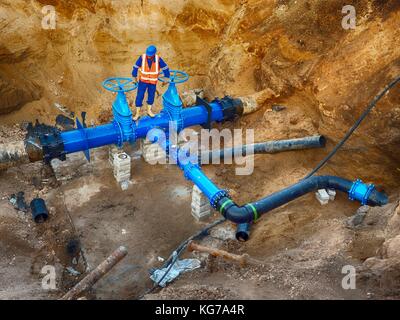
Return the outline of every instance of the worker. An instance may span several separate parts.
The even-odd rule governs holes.
[[[164,76],[169,79],[170,73],[168,66],[157,54],[157,49],[154,45],[150,45],[147,49],[145,54],[139,57],[134,66],[132,73],[132,77],[136,79],[137,83],[138,72],[140,69],[140,74],[139,79],[137,95],[135,100],[136,112],[135,116],[132,118],[136,121],[139,119],[144,98],[147,89],[148,94],[147,101],[147,114],[151,117],[155,116],[152,111],[152,108],[154,101],[158,79],[160,72],[163,71]]]

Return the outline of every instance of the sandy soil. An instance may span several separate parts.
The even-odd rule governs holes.
[[[113,178],[106,147],[92,154],[92,163],[85,163],[83,154],[75,156],[68,169],[73,177],[61,183],[57,182],[52,171],[40,163],[9,170],[1,175],[1,219],[2,223],[1,294],[2,299],[51,299],[59,296],[81,278],[70,274],[66,268],[71,267],[82,273],[98,264],[114,249],[120,245],[128,246],[129,255],[88,294],[88,298],[107,299],[133,299],[142,295],[152,284],[148,276],[148,269],[162,265],[157,257],[168,257],[178,244],[206,224],[196,222],[190,214],[190,197],[191,185],[175,166],[151,166],[138,159],[132,162],[133,179],[128,191],[121,191]],[[378,276],[362,263],[368,258],[376,256],[386,239],[396,234],[399,223],[396,219],[396,194],[391,194],[392,203],[385,208],[371,209],[363,223],[355,229],[349,229],[345,223],[356,211],[359,205],[348,201],[344,195],[338,195],[334,203],[322,207],[310,194],[264,216],[253,226],[251,238],[246,244],[222,236],[217,232],[202,240],[203,244],[224,249],[237,254],[246,253],[259,263],[242,268],[215,258],[201,256],[203,268],[183,276],[164,290],[148,295],[144,299],[186,299],[190,298],[287,299],[356,299],[397,297],[397,284],[387,282],[395,273]],[[205,166],[206,173],[219,185],[229,188],[237,201],[244,202],[272,192],[301,178],[310,165],[298,168],[298,163],[314,163],[306,161],[318,157],[318,150],[266,156],[257,156],[255,174],[238,182],[232,165]],[[8,195],[24,190],[27,201],[38,195],[46,199],[51,213],[49,221],[42,225],[35,224],[28,214],[16,211],[8,201]],[[41,268],[48,264],[56,266],[58,290],[50,292],[41,289]],[[350,264],[360,269],[357,290],[342,290],[342,267]],[[79,241],[81,251],[69,252],[70,241]],[[231,234],[235,231],[233,224],[225,223],[221,228]],[[282,182],[282,171],[290,172]],[[194,257],[189,253],[185,253],[185,257]],[[385,232],[391,226],[391,233]],[[211,220],[218,218],[216,213]],[[380,281],[386,284],[383,288]]]
[[[186,70],[192,79],[180,87],[181,91],[201,87],[209,99],[226,94],[237,96],[266,96],[257,112],[220,127],[255,129],[256,141],[298,137],[318,133],[327,135],[327,149],[257,156],[252,176],[236,176],[232,165],[206,166],[205,171],[219,185],[230,189],[235,200],[240,203],[254,200],[298,181],[328,152],[354,122],[366,105],[383,86],[400,73],[399,25],[400,6],[397,0],[353,0],[357,10],[357,29],[346,31],[340,26],[342,1],[262,1],[258,0],[238,1],[211,0],[203,1],[142,1],[142,6],[125,1],[54,0],[58,15],[57,29],[44,31],[41,27],[43,1],[0,0],[0,125],[0,142],[23,137],[19,124],[37,119],[52,125],[59,111],[54,106],[55,101],[77,113],[87,110],[89,123],[101,123],[109,120],[113,96],[101,89],[101,81],[110,76],[129,75],[135,59],[151,41],[157,44],[162,55],[172,68]],[[90,165],[79,160],[71,165],[72,179],[59,183],[50,169],[41,164],[25,165],[0,173],[0,299],[50,299],[58,297],[83,276],[72,276],[65,268],[73,267],[81,273],[97,264],[119,245],[127,245],[129,256],[93,289],[88,298],[138,298],[151,285],[147,269],[159,266],[158,256],[166,257],[184,239],[203,226],[194,222],[190,212],[190,186],[176,167],[154,167],[137,160],[132,163],[133,184],[123,193],[114,181],[105,150],[99,150]],[[343,148],[321,172],[374,183],[389,194],[391,203],[384,208],[370,209],[362,223],[354,229],[345,225],[359,207],[340,194],[334,202],[322,208],[310,194],[264,216],[253,226],[251,239],[245,244],[212,236],[203,240],[205,244],[223,248],[235,253],[246,253],[260,262],[257,266],[239,267],[216,259],[204,258],[202,269],[183,276],[169,287],[146,297],[147,299],[226,298],[325,298],[332,299],[399,298],[400,232],[399,198],[400,86],[391,90]],[[27,201],[38,195],[45,197],[50,209],[50,220],[42,225],[34,224],[29,215],[16,211],[7,200],[10,195],[23,190]],[[41,290],[41,268],[46,264],[56,265],[59,289],[51,292]],[[358,273],[356,290],[343,290],[341,268],[348,264],[356,266]],[[279,112],[270,111],[273,104],[285,105],[286,109]],[[159,111],[161,101],[159,97],[155,105]]]

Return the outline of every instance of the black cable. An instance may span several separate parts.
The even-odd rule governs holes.
[[[155,284],[143,294],[136,299],[138,300],[142,299],[145,295],[152,293],[160,284],[171,270],[173,266],[180,256],[184,251],[189,243],[193,240],[201,236],[203,236],[207,235],[209,230],[218,225],[226,221],[225,217],[215,221],[204,228],[181,243],[173,252],[164,264],[161,269],[165,268],[169,265],[168,269],[159,281]],[[173,254],[176,252],[176,255]]]
[[[356,122],[350,129],[343,138],[335,147],[306,177],[302,178],[304,180],[311,177],[323,167],[336,153],[344,144],[358,127],[364,119],[376,105],[383,96],[393,87],[400,81],[400,76],[395,79],[383,89],[383,91],[374,98],[363,113]]]

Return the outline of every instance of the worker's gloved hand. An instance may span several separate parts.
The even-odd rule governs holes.
[[[138,83],[138,78],[136,77],[134,77],[134,82],[137,83]]]

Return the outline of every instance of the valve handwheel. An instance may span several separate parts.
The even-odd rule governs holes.
[[[134,82],[134,79],[130,78],[114,77],[113,78],[109,78],[104,81],[102,85],[107,90],[113,92],[129,92],[134,90],[138,87],[138,83]]]
[[[166,76],[160,77],[158,79],[159,81],[165,83],[174,83],[179,84],[188,81],[189,77],[190,76],[186,73],[182,71],[176,70],[170,70],[170,74],[171,74],[170,78],[164,77]]]

